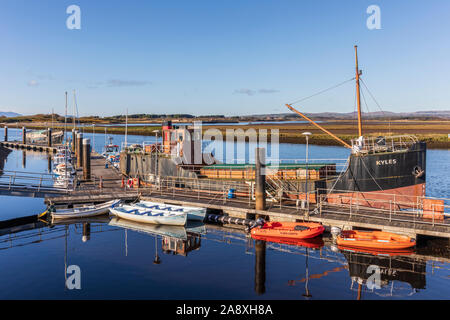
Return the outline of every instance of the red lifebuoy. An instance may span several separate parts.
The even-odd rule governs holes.
[[[133,187],[133,181],[130,177],[130,179],[128,179],[127,184],[128,187],[131,188]]]

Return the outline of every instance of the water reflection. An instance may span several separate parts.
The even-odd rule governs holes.
[[[26,150],[22,150],[22,169],[26,169],[26,157],[27,155],[26,152],[27,154]]]
[[[406,296],[416,293],[418,289],[425,289],[426,285],[426,261],[420,258],[416,258],[408,256],[373,255],[368,253],[362,253],[343,250],[342,252],[348,263],[348,267],[349,275],[352,281],[352,290],[354,282],[358,284],[358,294],[357,298],[361,300],[362,288],[366,288],[373,293],[378,294],[384,293],[385,295],[386,290],[373,290],[376,289],[367,283],[375,272],[379,272],[380,278],[379,289],[388,288],[388,296],[392,296],[396,295],[397,297]],[[394,292],[394,282],[400,282],[409,284],[411,291],[404,293]]]
[[[255,292],[259,295],[265,294],[266,267],[266,242],[261,240],[256,240],[255,243]]]
[[[333,247],[329,238],[319,238],[301,243],[288,243],[251,239],[244,230],[197,223],[183,227],[143,224],[118,218],[100,217],[72,220],[62,220],[52,224],[33,215],[0,222],[0,250],[23,250],[21,248],[31,246],[37,250],[46,243],[56,241],[54,250],[64,251],[64,260],[65,268],[72,263],[77,265],[81,259],[77,252],[85,246],[80,243],[91,243],[87,248],[95,248],[97,254],[108,253],[114,261],[141,261],[146,259],[145,254],[150,246],[154,254],[149,263],[159,265],[158,269],[167,273],[178,272],[184,276],[188,275],[187,279],[178,283],[179,286],[188,285],[190,274],[200,282],[202,277],[212,277],[211,264],[216,257],[211,248],[219,255],[228,250],[232,250],[236,265],[229,265],[229,272],[245,273],[253,269],[254,295],[270,297],[275,286],[274,277],[289,285],[283,289],[291,293],[291,298],[318,299],[323,298],[323,289],[340,279],[346,279],[348,286],[341,287],[342,292],[347,292],[347,296],[337,292],[332,292],[334,298],[352,297],[357,299],[390,298],[405,298],[427,288],[427,261],[438,259],[426,254],[423,249],[408,253],[386,254],[363,252]],[[380,271],[381,289],[369,289],[368,281],[373,272],[374,266]],[[180,267],[177,256],[185,256],[198,272],[186,270]],[[253,256],[253,268],[239,263],[244,252]],[[302,269],[300,278],[288,281],[291,264],[294,270],[300,265]],[[139,268],[133,264],[134,270],[129,267],[119,269],[123,276],[135,274]],[[125,256],[113,248],[118,246],[117,240],[125,241]],[[291,287],[301,286],[300,296],[294,296]],[[155,273],[152,281],[156,281],[163,274]],[[128,255],[128,247],[133,248],[134,255]],[[120,267],[112,262],[110,271]],[[284,261],[277,269],[273,266],[280,261]],[[95,255],[89,255],[89,261],[95,261]],[[202,257],[201,251],[206,250],[208,256]],[[442,257],[442,251],[439,259],[448,260],[450,256]],[[86,261],[82,268],[89,268]],[[166,255],[161,257],[159,250]],[[218,271],[220,266],[214,265]],[[136,238],[137,233],[142,235]]]

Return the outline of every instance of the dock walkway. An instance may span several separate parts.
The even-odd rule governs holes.
[[[128,201],[134,201],[138,199],[144,199],[150,201],[190,206],[202,207],[234,217],[253,219],[257,216],[263,216],[273,221],[308,221],[319,222],[328,227],[337,226],[343,229],[362,228],[372,229],[398,233],[414,236],[421,235],[437,237],[450,238],[450,221],[447,219],[440,221],[425,220],[418,217],[405,217],[398,214],[390,216],[367,208],[361,208],[357,210],[346,207],[322,206],[322,210],[315,206],[309,210],[302,209],[293,202],[281,205],[274,203],[269,203],[266,210],[255,210],[253,201],[245,199],[228,199],[224,196],[216,194],[212,195],[207,195],[194,191],[167,188],[157,190],[153,188],[142,188],[132,189],[115,187],[93,190],[87,193],[80,190],[65,196],[46,198],[46,203],[69,204],[87,202],[91,203],[107,201],[118,198]]]

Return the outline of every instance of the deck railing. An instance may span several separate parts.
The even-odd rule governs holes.
[[[415,136],[411,135],[400,135],[396,136],[390,136],[368,137],[361,137],[357,139],[351,139],[352,149],[352,153],[367,153],[390,152],[397,151],[408,150],[413,144],[418,142],[418,140]]]

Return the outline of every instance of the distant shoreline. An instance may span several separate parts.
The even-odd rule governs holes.
[[[394,135],[415,135],[419,140],[427,142],[427,146],[432,149],[450,149],[450,139],[447,137],[450,132],[450,121],[438,121],[430,120],[428,121],[393,121],[387,126],[385,122],[379,121],[368,121],[364,122],[364,136],[371,136]],[[328,135],[308,123],[276,124],[267,123],[261,124],[246,124],[242,125],[214,124],[210,123],[203,126],[203,131],[213,128],[220,130],[224,135],[227,129],[241,129],[245,132],[248,128],[253,128],[257,130],[266,129],[270,137],[270,130],[275,129],[279,129],[279,143],[305,144],[305,137],[301,134],[306,131],[313,133],[308,142],[315,145],[340,146],[340,143]],[[333,133],[341,139],[347,142],[357,137],[354,123],[349,121],[328,121],[320,124]],[[105,127],[108,134],[125,134],[125,126],[102,126],[97,123],[95,127],[89,126],[79,127],[83,131],[89,133],[95,132],[100,134],[105,133]],[[129,124],[128,129],[128,134],[132,135],[151,136],[155,135],[154,130],[161,131],[161,125],[156,125],[146,126]],[[19,123],[16,127],[21,128],[24,126],[29,129],[46,129],[49,124],[39,123]],[[64,130],[64,124],[59,123],[54,126],[55,130]],[[71,132],[73,125],[68,123],[67,126],[67,131]],[[17,125],[5,124],[12,129]],[[155,122],[151,124],[159,124]]]

